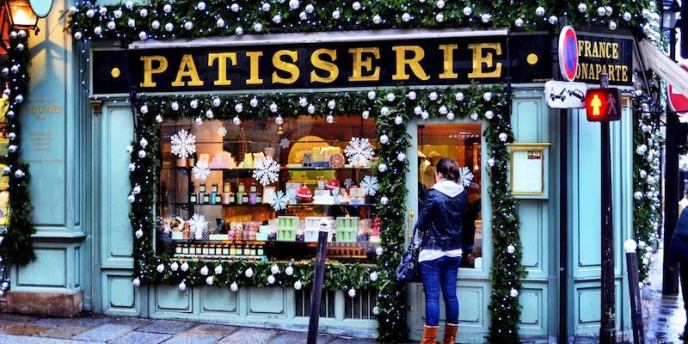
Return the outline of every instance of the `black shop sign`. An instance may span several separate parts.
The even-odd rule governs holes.
[[[93,95],[126,94],[133,89],[140,93],[225,92],[232,91],[305,90],[328,88],[343,89],[361,87],[396,86],[485,84],[541,82],[551,78],[550,36],[544,35],[508,35],[466,37],[464,33],[454,38],[447,34],[421,37],[395,35],[396,39],[386,39],[384,35],[379,36],[379,40],[352,40],[333,42],[262,44],[234,44],[230,42],[208,46],[194,46],[193,41],[187,46],[157,44],[155,48],[117,49],[93,49],[92,54],[91,86]]]

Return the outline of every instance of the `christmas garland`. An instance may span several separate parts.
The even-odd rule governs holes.
[[[558,16],[566,16],[572,25],[604,26],[614,31],[619,26],[641,28],[650,38],[659,39],[653,27],[658,27],[659,17],[654,1],[638,0],[631,2],[624,0],[599,1],[595,0],[575,1],[542,0],[536,1],[468,1],[422,0],[414,2],[391,0],[332,1],[270,0],[259,1],[193,0],[154,0],[149,4],[140,4],[129,1],[115,5],[96,5],[94,1],[84,1],[70,8],[70,29],[75,39],[87,41],[113,40],[127,42],[150,39],[163,40],[258,33],[293,32],[309,32],[401,28],[448,28],[469,27],[474,29],[509,28],[515,31],[553,30],[558,29]]]
[[[648,276],[653,250],[658,241],[657,231],[662,222],[662,211],[659,199],[660,183],[660,163],[659,159],[663,138],[660,132],[659,124],[650,112],[649,99],[639,96],[633,98],[633,119],[635,124],[633,133],[634,143],[633,168],[634,202],[633,227],[635,232],[635,238],[637,242],[639,275],[640,281],[644,281]],[[669,112],[666,116],[675,116],[674,113]]]
[[[516,201],[509,195],[507,187],[507,143],[513,141],[508,108],[508,97],[503,87],[471,87],[467,89],[442,88],[410,91],[401,87],[374,91],[297,94],[229,95],[147,97],[139,99],[136,106],[139,113],[135,140],[129,148],[131,153],[130,178],[132,189],[129,199],[132,203],[131,222],[134,232],[135,286],[144,283],[160,283],[177,285],[182,291],[189,286],[212,285],[227,287],[235,291],[239,288],[279,286],[299,289],[312,285],[313,261],[270,262],[238,261],[207,261],[150,255],[153,251],[155,188],[156,174],[155,157],[160,148],[160,139],[156,131],[156,124],[168,119],[195,118],[198,125],[209,119],[231,120],[237,117],[254,120],[270,120],[274,118],[294,118],[300,115],[331,116],[335,123],[338,115],[358,114],[376,121],[380,157],[376,166],[381,190],[376,197],[376,204],[383,224],[377,264],[350,264],[328,263],[325,278],[325,288],[344,290],[353,298],[359,289],[373,289],[378,292],[377,303],[373,311],[378,317],[380,339],[384,341],[403,341],[407,335],[405,285],[397,282],[394,272],[404,248],[404,221],[406,194],[405,176],[408,164],[405,153],[410,146],[410,138],[406,133],[406,122],[441,117],[451,120],[469,118],[474,121],[486,120],[489,124],[484,132],[490,157],[486,166],[491,179],[489,191],[492,208],[493,253],[490,340],[494,342],[517,342],[520,308],[517,297],[525,271],[520,265],[521,247],[519,240],[519,222],[515,211]],[[237,104],[242,104],[238,113]]]
[[[35,259],[31,237],[35,230],[32,221],[32,205],[29,190],[30,179],[28,165],[20,160],[21,146],[21,130],[19,117],[20,111],[27,93],[29,80],[28,71],[29,54],[28,47],[28,31],[21,30],[10,32],[9,39],[10,46],[7,61],[0,71],[0,75],[6,86],[3,92],[3,96],[9,103],[5,116],[7,135],[9,142],[7,157],[7,164],[2,173],[9,177],[9,220],[7,226],[8,230],[0,248],[0,255],[10,264],[21,266],[26,264]],[[3,283],[0,287],[0,294],[4,293],[9,284]]]

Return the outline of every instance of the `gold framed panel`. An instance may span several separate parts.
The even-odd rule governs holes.
[[[550,143],[514,143],[508,145],[509,153],[509,189],[511,194],[516,197],[531,198],[547,198],[547,161],[549,157],[549,151]]]

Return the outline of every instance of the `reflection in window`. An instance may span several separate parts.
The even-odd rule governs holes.
[[[418,150],[419,209],[422,204],[425,194],[435,183],[435,164],[441,159],[446,157],[457,161],[460,167],[468,167],[473,175],[472,181],[466,188],[468,195],[468,204],[465,211],[462,230],[462,247],[463,253],[461,267],[482,268],[483,240],[481,204],[481,126],[477,124],[428,124],[418,126]]]

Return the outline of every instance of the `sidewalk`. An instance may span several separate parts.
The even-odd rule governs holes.
[[[662,287],[663,250],[661,247],[654,256],[654,260],[651,267],[649,279],[651,283],[642,290],[643,321],[644,323],[646,343],[653,344],[685,343],[679,337],[683,330],[683,327],[686,322],[686,316],[683,306],[683,299],[680,292],[678,296],[662,296]]]
[[[109,343],[126,344],[155,344],[160,343],[175,344],[287,344],[306,343],[306,333],[231,326],[185,321],[143,319],[139,318],[121,318],[97,316],[87,316],[76,318],[58,318],[5,314],[0,313],[0,343],[45,344]],[[371,340],[352,339],[327,335],[320,335],[318,340],[318,344],[370,344],[375,342]]]

